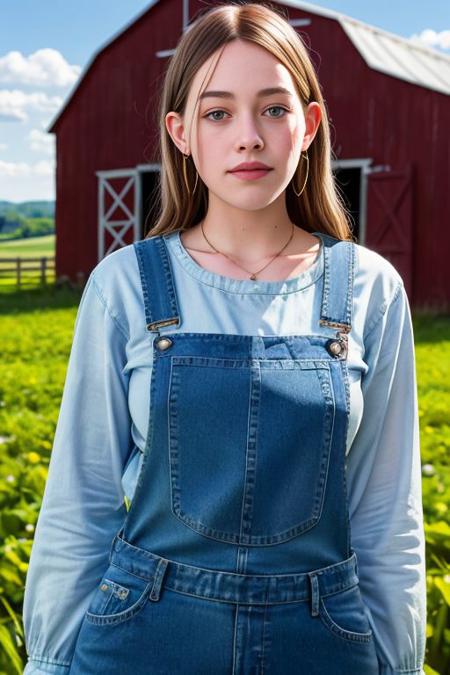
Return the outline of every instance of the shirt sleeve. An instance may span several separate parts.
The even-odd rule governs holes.
[[[28,661],[24,671],[25,675],[47,673],[67,675],[81,624],[97,584],[108,565],[111,544],[126,515],[121,477],[123,469],[132,446],[128,405],[128,376],[123,373],[126,360],[127,333],[110,309],[97,282],[93,270],[83,291],[76,318],[72,344],[44,493],[35,532],[26,579],[23,606],[23,620]]]
[[[360,587],[373,631],[381,675],[395,675],[423,674],[426,638],[426,577],[417,391],[413,331],[410,309],[403,282],[399,281],[385,310],[364,338],[365,358],[368,368],[361,382],[364,405],[362,418],[347,460],[347,475],[352,544],[357,556]]]

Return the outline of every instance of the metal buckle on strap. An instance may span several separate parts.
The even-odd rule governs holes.
[[[344,359],[347,357],[348,349],[348,334],[351,330],[351,325],[325,320],[327,319],[320,319],[319,324],[339,329],[336,333],[336,338],[330,338],[325,345],[328,352],[333,356],[339,359]]]
[[[339,334],[344,333],[349,333],[351,330],[351,325],[345,323],[335,322],[325,319],[320,319],[319,322],[320,325],[328,326],[332,328],[338,328],[337,334],[339,337]]]
[[[147,324],[147,330],[151,331],[156,329],[157,331],[158,327],[163,327],[168,325],[179,324],[179,318],[178,316],[173,318],[165,320],[161,320],[153,322]]]

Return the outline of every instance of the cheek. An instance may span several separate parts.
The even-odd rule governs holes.
[[[298,149],[302,142],[303,136],[303,131],[301,127],[295,123],[286,126],[277,138],[277,146],[279,151],[286,156],[287,155],[298,154]]]
[[[218,173],[223,165],[224,159],[229,153],[226,149],[226,139],[225,135],[219,133],[209,125],[199,123],[196,147],[196,164],[198,169],[211,177]]]
[[[299,124],[297,120],[293,126],[292,131],[292,139],[293,145],[296,149],[302,143],[304,136],[305,128],[303,124]]]
[[[197,170],[201,175],[203,181],[210,187],[217,181],[223,181],[223,177],[226,166],[226,158],[230,155],[225,145],[216,134],[212,135],[207,132],[202,132],[199,145],[196,149],[196,164]]]
[[[230,133],[223,129],[214,128],[213,124],[205,124],[207,123],[199,125],[199,146],[202,150],[202,154],[205,158],[205,160],[214,160],[220,158],[224,159],[224,152],[226,148],[229,148],[230,142]]]

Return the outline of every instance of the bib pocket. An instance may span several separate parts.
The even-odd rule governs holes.
[[[283,542],[298,535],[317,524],[322,512],[328,473],[335,409],[332,380],[328,361],[308,359],[240,359],[193,356],[175,356],[171,358],[168,403],[170,491],[172,513],[187,526],[204,535],[218,540],[250,545],[264,545]]]
[[[373,639],[373,634],[360,592],[359,585],[358,584],[332,595],[321,597],[320,602],[319,616],[326,628],[335,634],[346,640],[361,642],[368,642]]]
[[[92,598],[85,616],[87,621],[98,625],[122,623],[136,615],[145,605],[151,590],[153,581],[137,576],[114,564],[110,564],[102,578]]]

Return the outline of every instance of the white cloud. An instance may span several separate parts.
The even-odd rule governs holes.
[[[11,177],[20,177],[36,175],[37,176],[50,176],[54,174],[55,166],[55,161],[49,160],[41,160],[32,165],[26,162],[7,162],[0,160],[0,176]]]
[[[0,90],[0,122],[13,121],[26,121],[28,118],[27,109],[34,110],[43,111],[47,113],[54,113],[59,110],[63,102],[63,98],[58,96],[49,96],[45,93],[41,92],[37,92],[28,94],[20,90]]]
[[[56,191],[55,164],[53,160],[43,160],[30,164],[26,162],[2,162],[0,159],[0,199],[18,202],[30,200],[54,200]]]
[[[32,174],[39,176],[53,176],[55,171],[55,161],[43,160],[39,160],[41,161],[36,162],[32,168]]]
[[[7,144],[3,143],[0,143],[0,151],[6,150],[8,148]]]
[[[33,200],[54,200],[56,191],[55,175],[42,175],[38,173],[13,176],[8,175],[4,176],[0,174],[0,199],[17,202]]]
[[[445,30],[438,32],[431,29],[424,29],[418,34],[414,34],[411,36],[411,40],[420,43],[424,44],[430,47],[446,50],[450,49],[450,30]]]
[[[81,72],[81,67],[77,65],[72,65],[68,63],[59,51],[51,48],[42,48],[27,56],[16,50],[8,52],[5,56],[0,57],[0,83],[9,83],[25,85],[56,87],[67,87],[74,84]]]
[[[27,137],[30,142],[30,149],[33,151],[42,152],[46,154],[53,155],[55,150],[55,137],[51,134],[45,133],[39,129],[34,128],[30,130]]]

